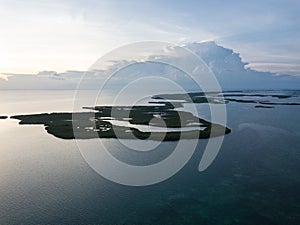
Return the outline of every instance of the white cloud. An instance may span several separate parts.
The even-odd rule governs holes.
[[[113,88],[119,88],[129,82],[144,76],[162,76],[188,88],[194,89],[191,85],[191,81],[187,75],[171,66],[163,64],[150,62],[154,59],[162,59],[171,64],[179,59],[173,55],[167,53],[172,52],[171,49],[165,48],[160,51],[165,51],[165,55],[155,55],[154,51],[150,51],[145,55],[141,55],[142,59],[137,61],[125,60],[126,54],[118,60],[112,61],[110,65],[104,70],[99,70],[96,66],[93,71],[83,71],[71,70],[61,73],[54,71],[42,71],[35,74],[3,74],[0,76],[8,81],[0,83],[0,89],[76,89],[80,81],[82,89],[98,89],[105,80],[106,75],[121,68],[119,72],[114,75],[108,84]],[[230,50],[217,45],[213,42],[203,43],[191,43],[184,46],[194,52],[203,59],[214,73],[222,88],[226,90],[233,89],[262,89],[285,88],[294,89],[300,87],[300,77],[286,76],[275,76],[276,74],[265,72],[260,72],[245,68],[246,63],[242,62],[238,54]],[[189,64],[185,61],[184,57],[180,59],[185,65]],[[290,68],[290,65],[283,64],[281,67]],[[256,65],[262,69],[265,64]]]
[[[8,79],[10,75],[2,74],[0,74],[0,79],[7,81],[8,81]]]

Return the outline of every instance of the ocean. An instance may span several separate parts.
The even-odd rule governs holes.
[[[233,132],[224,136],[224,141],[216,158],[205,171],[199,172],[198,168],[207,140],[203,139],[199,140],[193,156],[181,170],[167,180],[149,186],[133,187],[114,183],[95,172],[84,159],[75,140],[63,140],[48,134],[42,125],[19,125],[17,120],[10,119],[0,120],[0,224],[155,224],[296,224],[300,224],[300,105],[275,105],[271,108],[257,108],[255,103],[230,102],[226,104],[227,118],[227,125]],[[8,116],[48,112],[61,112],[82,111],[81,107],[74,105],[74,91],[0,91],[0,114]],[[139,160],[147,160],[142,163],[153,163],[161,160],[169,154],[177,142],[164,142],[160,144],[158,154],[149,154],[147,159],[141,159],[139,154],[130,154],[127,148],[121,149],[117,139],[102,140],[111,150],[116,157],[133,164],[140,164]],[[271,92],[261,91],[246,92],[252,94],[291,94],[291,98],[264,97],[264,101],[289,102],[300,102],[299,92],[276,91]],[[98,102],[90,101],[95,92],[87,91],[82,95],[84,106],[92,106],[96,104],[109,104],[111,96],[103,97]],[[198,104],[197,109],[202,118],[211,119],[207,104]],[[97,140],[79,140],[79,142],[88,142],[93,146]],[[258,97],[247,96],[252,100]],[[246,96],[235,96],[242,99]]]

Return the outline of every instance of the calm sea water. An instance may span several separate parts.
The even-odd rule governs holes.
[[[151,186],[141,187],[130,187],[117,184],[105,179],[92,170],[82,157],[74,140],[62,140],[47,134],[42,126],[19,126],[15,120],[0,120],[0,224],[300,224],[300,115],[300,106],[277,106],[271,109],[255,108],[253,104],[229,103],[227,106],[228,126],[232,129],[232,133],[225,136],[224,142],[216,159],[208,169],[201,173],[197,169],[206,141],[200,140],[196,152],[184,168],[168,180]],[[73,91],[0,91],[1,115],[12,115],[29,113],[73,111]],[[165,153],[152,160],[159,160],[177,143],[171,142],[162,144]],[[198,108],[203,117],[210,118],[206,105],[202,105]],[[87,91],[82,101],[87,105],[94,105],[95,102],[89,102],[89,96],[94,94]],[[113,148],[116,140],[104,140]],[[119,157],[134,163],[132,159],[120,154]],[[99,100],[103,104],[109,104],[109,98]],[[296,97],[292,101],[299,101]]]

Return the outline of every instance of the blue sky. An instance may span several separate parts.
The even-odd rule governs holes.
[[[1,29],[0,42],[0,73],[35,73],[45,70],[54,70],[60,72],[67,70],[85,70],[100,57],[107,52],[122,45],[138,41],[156,40],[182,44],[191,41],[202,41],[213,40],[223,46],[231,48],[240,53],[243,60],[250,63],[250,67],[259,70],[300,75],[300,1],[213,1],[154,1],[145,1],[131,0],[125,1],[67,0],[37,1],[29,0],[25,1],[17,0],[0,0]]]

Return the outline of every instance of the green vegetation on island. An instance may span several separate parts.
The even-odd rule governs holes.
[[[173,141],[181,139],[207,138],[227,134],[231,132],[229,128],[207,121],[196,116],[189,112],[177,109],[187,104],[201,104],[205,103],[216,104],[226,104],[231,102],[242,103],[255,104],[254,108],[272,108],[276,105],[300,105],[298,102],[279,102],[268,99],[262,99],[265,97],[281,99],[287,99],[293,97],[294,95],[266,93],[267,94],[260,94],[248,92],[226,92],[222,93],[214,92],[207,93],[201,92],[193,92],[195,93],[173,94],[161,94],[152,96],[149,105],[137,106],[105,106],[83,107],[91,112],[60,113],[47,113],[41,114],[12,116],[11,118],[20,120],[20,124],[37,124],[44,125],[48,133],[63,139],[85,139],[98,138],[145,139],[154,140]]]
[[[20,120],[19,124],[39,124],[44,125],[47,132],[59,138],[66,139],[116,138],[125,139],[134,139],[132,138],[155,140],[172,141],[184,139],[207,138],[226,134],[231,132],[229,128],[216,124],[211,123],[203,119],[199,118],[188,112],[174,110],[175,107],[171,104],[153,106],[106,106],[86,107],[86,109],[92,109],[96,112],[59,113],[24,115],[12,116],[11,118]],[[159,128],[153,131],[143,131],[134,126],[144,125],[149,128]],[[122,126],[113,123],[117,121],[128,123],[127,126]],[[171,130],[175,128],[183,128],[186,130]]]

